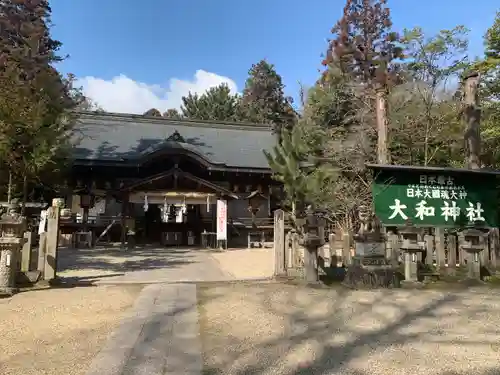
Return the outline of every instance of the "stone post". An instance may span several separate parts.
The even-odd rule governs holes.
[[[43,277],[43,275],[45,268],[46,248],[46,232],[44,232],[39,235],[38,261],[37,264],[37,269],[40,273]]]
[[[443,228],[436,228],[435,231],[435,238],[436,258],[436,262],[439,268],[444,268],[446,263],[445,245],[445,241],[444,232]]]
[[[275,270],[274,272],[275,276],[286,276],[285,252],[285,238],[284,215],[284,211],[279,209],[274,212],[274,242],[275,264]]]
[[[31,251],[33,240],[33,233],[30,231],[24,233],[24,237],[25,241],[22,248],[21,255],[21,272],[29,272],[30,270],[31,261],[32,253],[32,249]]]
[[[56,278],[57,266],[57,253],[59,234],[59,228],[60,206],[53,206],[48,208],[47,213],[47,222],[46,245],[45,263],[44,267],[43,278],[44,280],[48,281],[52,280]]]

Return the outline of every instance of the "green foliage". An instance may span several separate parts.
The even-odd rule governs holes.
[[[483,74],[483,80],[484,89],[483,95],[492,100],[500,100],[500,10],[496,15],[494,23],[487,31],[485,37],[485,55],[483,60],[479,62],[477,67]]]
[[[237,95],[232,94],[227,84],[222,84],[218,86],[211,88],[201,95],[189,93],[188,97],[183,97],[182,100],[183,104],[181,108],[182,117],[200,120],[225,121],[236,121],[238,118],[238,111],[239,99]]]
[[[281,77],[276,71],[273,65],[262,59],[261,61],[253,65],[249,71],[249,76],[246,82],[241,101],[241,105],[239,113],[241,118],[248,122],[267,124],[273,125],[276,132],[280,133],[282,129],[289,129],[296,123],[297,115],[292,106],[292,99],[284,94],[284,85]]]
[[[336,177],[336,172],[326,165],[322,165],[317,156],[321,148],[320,140],[325,138],[314,129],[303,126],[296,126],[290,131],[283,128],[281,136],[281,143],[275,146],[272,152],[265,152],[266,157],[271,168],[274,174],[275,179],[283,184],[287,199],[286,203],[293,208],[295,203],[306,202],[310,203],[319,208],[322,207],[322,192],[324,184],[332,184]]]
[[[0,64],[0,160],[14,178],[23,182],[25,193],[29,180],[39,181],[41,177],[61,168],[60,161],[66,157],[69,145],[68,140],[75,118],[70,111],[76,109],[82,98],[81,93],[73,88],[74,77],[63,78],[52,65],[62,59],[57,53],[61,43],[50,38],[50,8],[47,1],[34,1],[23,0],[14,2],[1,2],[0,9],[2,16],[2,32],[0,36],[3,58]]]
[[[443,30],[431,37],[426,36],[421,28],[405,29],[402,38],[406,58],[403,65],[406,83],[396,88],[390,95],[391,153],[394,162],[398,164],[417,165],[456,166],[463,162],[463,127],[458,116],[460,105],[447,85],[457,80],[468,66],[467,55],[467,29],[462,26],[458,26],[450,30]]]
[[[178,110],[174,108],[169,109],[163,113],[163,117],[166,118],[168,118],[178,120],[182,119],[182,116]]]
[[[356,122],[356,113],[355,96],[348,84],[339,72],[330,68],[324,76],[324,80],[317,82],[315,86],[308,91],[303,113],[303,117],[309,121],[322,127],[331,128],[339,128],[348,127]]]
[[[458,77],[469,65],[467,60],[468,38],[469,30],[463,26],[459,25],[452,29],[439,31],[436,35],[429,38],[426,36],[422,28],[418,27],[411,29],[404,29],[403,36],[400,42],[404,45],[405,66],[408,77],[417,82],[423,82],[432,87],[437,87],[444,84],[452,77]]]

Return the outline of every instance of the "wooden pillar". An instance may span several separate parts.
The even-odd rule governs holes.
[[[122,247],[124,247],[126,243],[127,239],[127,221],[126,221],[129,210],[128,211],[129,199],[129,193],[127,192],[123,195],[122,199],[121,216],[121,243]]]
[[[47,220],[46,247],[46,251],[44,271],[44,280],[52,280],[56,278],[57,268],[57,252],[59,236],[59,223],[60,207],[52,207],[48,208],[47,215]]]
[[[275,276],[286,276],[286,270],[285,247],[285,238],[284,215],[284,211],[279,209],[274,212],[274,241],[275,263]]]

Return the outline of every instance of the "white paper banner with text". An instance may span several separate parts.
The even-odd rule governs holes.
[[[227,202],[224,200],[217,200],[217,234],[216,239],[219,240],[227,240]]]

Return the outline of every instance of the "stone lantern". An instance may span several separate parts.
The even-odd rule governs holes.
[[[418,283],[418,264],[419,256],[421,259],[421,254],[425,251],[423,239],[423,229],[415,227],[410,224],[409,222],[407,226],[399,231],[403,238],[402,244],[400,249],[404,254],[404,259],[405,283]]]
[[[17,272],[20,271],[20,256],[22,247],[25,240],[24,236],[27,226],[26,219],[19,214],[19,207],[17,202],[11,202],[7,212],[0,217],[0,231],[1,235],[0,240],[0,294],[4,294],[11,295],[15,293],[16,289],[15,280]]]
[[[318,249],[326,243],[323,235],[325,223],[324,213],[314,210],[312,206],[308,206],[304,213],[304,217],[299,216],[297,222],[303,227],[303,235],[300,241],[301,245],[303,245],[305,249],[304,258],[304,262],[306,281],[312,283],[316,283],[319,281],[318,266]]]
[[[461,247],[468,255],[467,260],[468,278],[471,279],[480,280],[481,274],[480,275],[481,268],[480,253],[485,249],[484,243],[485,243],[484,239],[487,235],[482,231],[475,228],[471,227],[462,231],[461,236],[463,236],[463,239]]]

